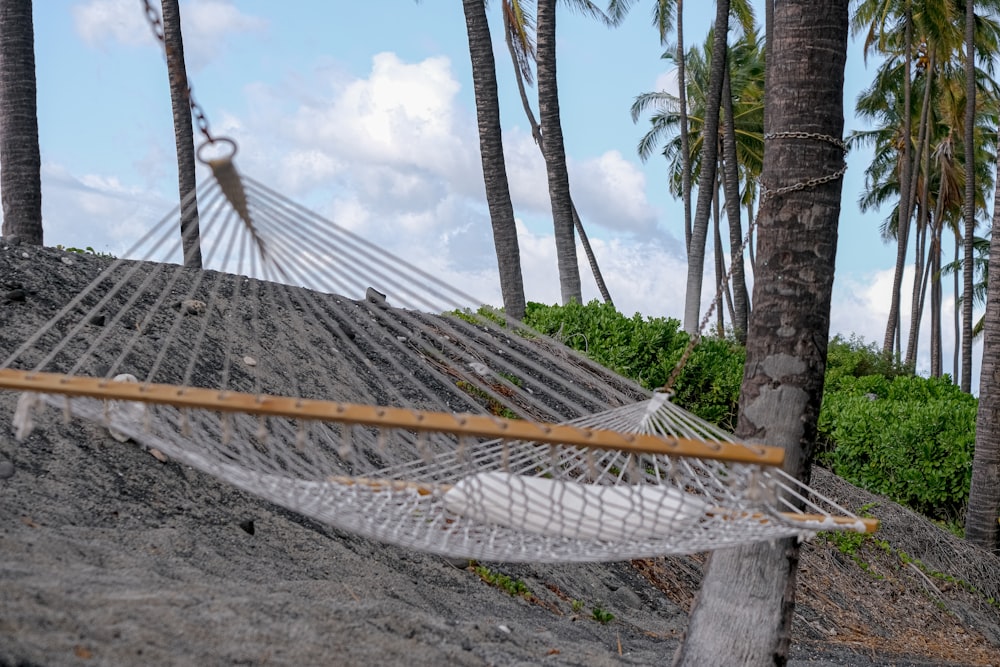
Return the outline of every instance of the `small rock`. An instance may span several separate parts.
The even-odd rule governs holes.
[[[366,301],[383,308],[388,307],[386,300],[386,295],[371,287],[366,288]]]
[[[5,460],[0,460],[0,479],[7,479],[13,476],[14,472],[14,465],[11,461],[3,459]]]
[[[22,252],[21,256],[25,259],[31,258],[30,257],[29,253],[25,252]]]
[[[249,519],[239,522],[239,527],[251,536],[255,534],[255,527],[253,519]]]
[[[71,266],[75,264],[75,262],[73,259],[63,256],[65,257],[61,257],[61,262],[67,266]]]
[[[243,356],[243,362],[248,366],[253,367],[257,365],[257,360],[250,356]]]
[[[180,302],[175,306],[182,310],[184,314],[195,315],[200,315],[205,313],[207,309],[207,304],[203,301],[195,299],[188,299]]]
[[[511,632],[510,628],[504,624],[500,624],[496,626],[498,630],[505,634],[510,634]]]
[[[168,463],[168,457],[159,450],[155,448],[151,448],[147,451],[155,458],[162,463]]]
[[[102,314],[96,315],[90,318],[89,323],[95,326],[101,327],[105,325],[106,321],[106,316]]]
[[[27,293],[24,289],[16,288],[5,293],[3,299],[4,303],[23,302],[26,300]]]

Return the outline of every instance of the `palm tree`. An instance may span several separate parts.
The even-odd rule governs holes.
[[[719,118],[727,48],[729,9],[729,0],[717,0],[713,47],[713,61],[707,89],[705,120],[703,127],[704,138],[701,148],[701,172],[699,177],[697,203],[688,253],[688,269],[685,293],[685,307],[683,317],[683,329],[690,335],[696,335],[700,328],[700,307],[708,224],[718,156]]]
[[[2,232],[4,236],[17,236],[24,242],[39,245],[43,243],[39,141],[38,135],[36,82],[33,39],[32,0],[3,0],[0,4],[0,185],[3,215]]]
[[[532,135],[544,158],[546,154],[542,145],[543,139],[542,132],[529,102],[525,87],[532,82],[533,76],[531,64],[535,58],[535,45],[531,33],[533,29],[533,19],[520,0],[505,0],[502,4],[506,43],[511,56],[517,84],[523,108],[530,126]],[[613,306],[612,299],[576,207],[571,201],[574,228],[579,237],[597,286],[605,302]]]
[[[536,21],[537,35],[537,81],[540,128],[545,141],[541,143],[545,160],[548,185],[552,210],[562,304],[566,304],[574,300],[582,302],[581,285],[577,260],[569,182],[560,117],[556,68],[556,0],[538,0]]]
[[[729,47],[729,65],[724,73],[724,85],[728,86],[728,94],[723,95],[723,124],[721,162],[724,178],[715,180],[723,185],[729,229],[729,246],[733,262],[733,290],[734,332],[742,341],[749,304],[743,270],[743,239],[739,208],[745,205],[751,211],[756,195],[756,182],[759,175],[763,148],[763,49],[756,31],[751,28]],[[661,144],[668,163],[669,187],[672,195],[683,196],[684,178],[689,172],[699,176],[704,168],[701,160],[706,99],[705,93],[711,69],[714,29],[702,48],[692,48],[685,58],[688,68],[687,99],[691,102],[687,116],[678,113],[678,97],[664,91],[640,94],[631,106],[634,121],[649,109],[653,109],[649,129],[639,142],[638,153],[643,160],[648,159]],[[690,138],[691,159],[685,160],[685,136]],[[685,118],[690,123],[687,135],[678,127]],[[672,51],[662,55],[667,60],[675,59]]]
[[[761,205],[758,227],[758,265],[747,341],[745,373],[740,398],[739,436],[758,439],[786,449],[785,470],[807,480],[822,395],[841,197],[842,179],[834,179],[805,189],[773,193]],[[837,173],[843,166],[843,151],[834,143],[843,132],[843,87],[847,45],[849,0],[819,3],[808,0],[786,0],[773,4],[773,34],[768,53],[766,132],[772,136],[765,151],[762,182],[771,189]],[[691,611],[685,639],[673,662],[679,666],[784,664],[788,656],[799,548],[795,539],[716,551],[709,557],[702,586]],[[830,140],[781,137],[781,133],[806,127]],[[784,279],[788,274],[799,277],[793,282]]]
[[[519,320],[523,318],[526,307],[517,235],[503,152],[495,63],[484,0],[463,0],[472,68],[484,179],[496,250],[505,314]]]
[[[984,317],[984,340],[976,428],[976,438],[972,469],[972,476],[965,523],[965,536],[969,541],[994,552],[1000,552],[1000,528],[996,519],[1000,514],[1000,379],[1000,288],[1000,275],[995,271],[987,277],[986,311]],[[1000,173],[997,173],[992,225],[994,230],[1000,229]],[[990,255],[1000,258],[1000,234],[993,233],[990,243]]]
[[[963,247],[965,264],[963,275],[963,292],[969,296],[973,292],[973,254],[976,216],[975,197],[976,190],[974,157],[975,153],[976,85],[975,23],[975,4],[973,0],[965,0],[965,52],[966,104],[964,136],[965,160],[965,197],[963,214],[965,234]],[[972,303],[973,299],[969,298],[963,302],[962,322],[961,379],[960,387],[964,391],[971,394],[972,356]]]
[[[189,85],[185,65],[180,12],[177,0],[162,0],[162,37],[166,56],[175,135],[181,215],[181,233],[185,266],[192,268],[201,268],[199,219],[196,192],[196,169]]]

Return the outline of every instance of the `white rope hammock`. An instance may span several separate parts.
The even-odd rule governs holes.
[[[782,450],[743,443],[670,403],[667,396],[648,392],[496,312],[474,313],[480,302],[236,172],[230,160],[211,163],[215,174],[197,193],[204,271],[181,267],[180,210],[166,217],[123,257],[106,268],[1,362],[0,387],[22,392],[14,418],[19,439],[29,436],[42,404],[103,425],[118,439],[130,439],[283,506],[347,531],[411,548],[457,557],[514,561],[591,561],[686,553],[825,530],[874,531],[875,521],[858,518],[781,471]]]

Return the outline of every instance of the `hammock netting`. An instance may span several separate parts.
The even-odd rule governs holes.
[[[118,440],[132,440],[280,505],[346,531],[410,548],[461,558],[515,561],[598,561],[693,552],[826,530],[871,531],[875,526],[816,494],[780,469],[782,450],[736,441],[732,436],[570,350],[263,186],[222,161],[197,193],[202,269],[183,268],[179,207],[65,304],[47,323],[1,354],[0,387],[22,392],[13,418],[19,439],[29,436],[44,406],[101,424]]]

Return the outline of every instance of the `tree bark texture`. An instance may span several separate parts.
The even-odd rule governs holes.
[[[975,448],[972,469],[972,477],[965,524],[965,539],[1000,554],[1000,526],[997,521],[1000,516],[1000,271],[989,271],[987,282],[987,299],[984,317],[983,356],[980,379]],[[993,229],[990,244],[990,257],[1000,257],[1000,173],[998,173],[994,200]]]
[[[690,246],[692,230],[691,197],[691,168],[690,139],[688,132],[687,97],[686,92],[686,71],[683,30],[683,0],[676,0],[676,17],[678,92],[680,131],[682,158],[682,193],[684,224],[685,252],[690,254]]]
[[[974,252],[975,226],[975,195],[976,191],[974,158],[975,154],[975,124],[976,102],[975,59],[975,23],[974,2],[967,0],[965,20],[965,50],[966,102],[964,135],[965,153],[965,193],[963,207],[964,220],[963,287],[961,358],[961,374],[960,387],[964,392],[971,393],[973,326]]]
[[[575,300],[582,303],[582,294],[576,250],[571,197],[559,108],[556,63],[556,0],[539,0],[537,4],[536,24],[537,52],[536,58],[539,107],[539,118],[543,139],[543,147],[553,219],[562,304]]]
[[[178,0],[162,0],[161,5],[169,84],[175,134],[181,217],[180,230],[182,238],[184,265],[189,268],[202,268],[198,209],[196,193],[197,186],[194,141],[189,87],[185,65],[180,13]]]
[[[463,0],[470,51],[484,181],[496,252],[505,313],[515,319],[523,319],[525,311],[525,298],[514,212],[511,200],[503,150],[495,62],[484,0]]]
[[[37,117],[37,100],[31,0],[1,0],[0,5],[0,185],[3,215],[2,232],[5,236],[16,235],[25,243],[43,245],[39,140]]]
[[[696,207],[688,253],[688,266],[683,324],[684,330],[690,335],[696,335],[699,329],[701,295],[704,276],[705,254],[718,157],[718,146],[720,106],[724,75],[727,59],[727,47],[729,4],[728,0],[718,0],[714,29],[711,72],[706,100],[700,171]]]
[[[733,309],[732,324],[734,336],[738,342],[745,345],[749,307],[749,300],[745,274],[743,248],[743,233],[741,223],[741,210],[736,133],[729,70],[727,66],[724,76],[722,99],[725,115],[723,135],[723,178],[731,257],[731,273]]]
[[[910,177],[912,167],[910,138],[912,130],[909,110],[911,103],[912,16],[908,2],[905,14],[905,26],[904,65],[902,129],[904,139],[899,175],[900,192],[896,232],[897,242],[897,250],[889,314],[883,342],[883,355],[891,358],[900,324],[901,285],[905,263],[910,222],[908,205]],[[902,352],[896,348],[897,356]]]
[[[786,449],[785,469],[803,480],[808,478],[823,387],[842,185],[843,178],[771,197],[762,206],[758,224],[757,272],[749,325],[745,373],[741,391],[738,436]],[[726,665],[783,665],[787,662],[799,550],[794,540],[783,540],[714,552],[707,565],[703,584],[692,610],[686,637],[675,657],[676,666]],[[774,28],[768,58],[766,133],[809,132],[840,138],[843,131],[843,89],[848,29],[848,0],[787,0],[774,4]],[[843,166],[843,151],[827,141],[779,136],[768,139],[761,183],[772,190],[832,174]]]

